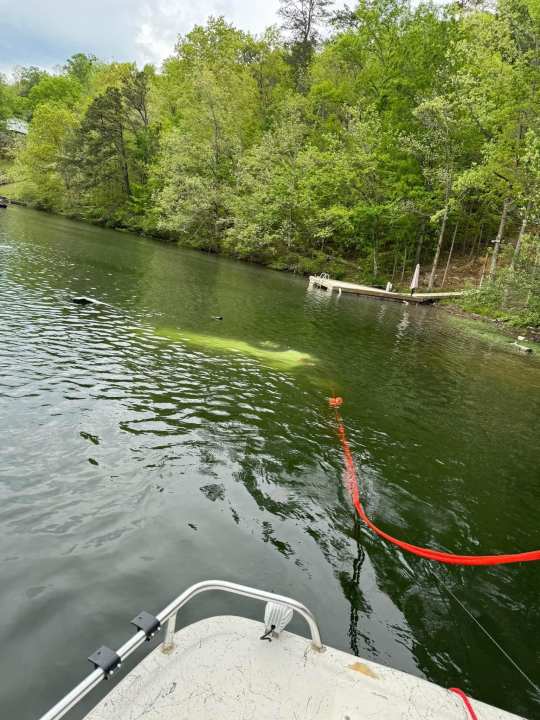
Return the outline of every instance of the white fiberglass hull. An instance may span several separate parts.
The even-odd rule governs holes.
[[[410,675],[370,662],[331,648],[318,653],[305,638],[285,632],[271,642],[261,641],[262,624],[242,617],[222,616],[201,621],[176,632],[173,652],[165,655],[159,646],[143,660],[86,716],[87,720],[270,720],[467,720],[469,715],[461,698],[445,689]],[[478,720],[519,720],[517,716],[472,700]]]

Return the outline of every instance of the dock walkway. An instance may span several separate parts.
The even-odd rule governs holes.
[[[378,288],[331,279],[323,276],[310,276],[309,281],[309,289],[314,287],[323,289],[331,293],[336,291],[340,294],[343,292],[365,296],[369,296],[391,301],[421,303],[431,303],[448,298],[454,298],[462,296],[464,292],[450,292],[420,293],[410,294],[383,290]]]

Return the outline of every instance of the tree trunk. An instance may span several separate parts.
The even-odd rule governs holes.
[[[539,264],[540,254],[540,244],[538,244],[536,249],[535,258],[532,275],[532,282],[534,283],[536,277],[538,264]],[[533,291],[529,290],[526,301],[526,306],[528,307],[530,303],[530,300],[532,292]],[[538,240],[538,236],[536,239]]]
[[[447,262],[442,282],[441,287],[444,288],[447,276],[451,261],[455,243],[456,238],[459,225],[459,222],[456,222],[452,239],[451,245]]]
[[[489,275],[490,282],[493,280],[496,272],[497,261],[501,243],[504,236],[504,232],[507,220],[508,212],[511,202],[509,198],[504,199],[502,214],[498,231],[494,244]]]
[[[527,205],[520,229],[516,245],[514,251],[511,264],[511,268],[514,269],[519,258],[520,253],[523,239],[526,231],[531,204],[530,200]]]
[[[416,265],[420,264],[420,258],[422,250],[423,243],[424,237],[424,224],[423,222],[422,227],[421,234],[420,234],[417,242],[415,259],[415,263],[414,264],[416,268]]]
[[[392,275],[391,279],[392,283],[394,281],[397,265],[397,251],[394,251],[394,261]]]
[[[478,251],[480,250],[482,239],[483,229],[483,225],[481,224],[480,226],[478,238],[474,240],[472,246],[469,258],[476,256],[475,253],[477,242],[478,239]]]
[[[373,259],[373,269],[374,281],[378,274],[378,264],[377,251],[378,247],[377,230],[377,224],[375,224],[371,231],[372,244],[373,254],[372,261]]]
[[[119,145],[118,147],[120,155],[121,161],[121,166],[124,188],[126,193],[128,197],[131,197],[131,188],[129,174],[129,170],[128,161],[125,143],[124,138],[124,130],[122,125],[120,125],[119,132]]]
[[[466,255],[467,241],[467,236],[470,224],[470,219],[471,218],[467,217],[467,221],[464,229],[463,236],[462,255]],[[474,241],[473,239],[473,243],[474,245]]]
[[[429,280],[428,287],[428,292],[432,291],[434,284],[436,271],[439,258],[444,238],[449,209],[448,202],[445,206],[436,251]]]
[[[481,288],[483,284],[487,267],[487,265],[489,257],[489,253],[486,248],[486,254],[482,271],[481,277],[479,283],[479,288]]]
[[[400,282],[403,283],[404,279],[405,272],[407,259],[407,247],[405,247],[402,268],[401,277]]]

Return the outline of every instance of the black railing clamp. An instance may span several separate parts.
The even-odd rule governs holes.
[[[145,611],[141,611],[131,622],[137,629],[144,632],[146,636],[146,640],[150,641],[161,628],[160,622],[158,618]]]
[[[93,664],[95,669],[99,668],[103,670],[106,679],[114,673],[121,665],[121,657],[114,651],[107,646],[103,646],[95,651],[92,655],[88,657],[89,662]]]

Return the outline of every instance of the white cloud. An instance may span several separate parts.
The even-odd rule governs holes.
[[[276,22],[279,0],[159,0],[44,0],[0,0],[0,68],[8,69],[18,64],[33,64],[48,68],[62,63],[75,52],[93,53],[104,60],[136,60],[140,63],[151,62],[158,63],[172,52],[178,35],[187,33],[197,23],[204,23],[209,15],[223,16],[238,27],[257,33]]]
[[[204,23],[209,16],[223,16],[239,28],[257,33],[261,32],[268,26],[276,22],[276,12],[279,5],[279,0],[201,0],[197,3],[179,2],[175,0],[154,0],[144,2],[139,11],[138,29],[135,40],[139,62],[160,62],[172,52],[178,36],[189,32],[194,25]]]

